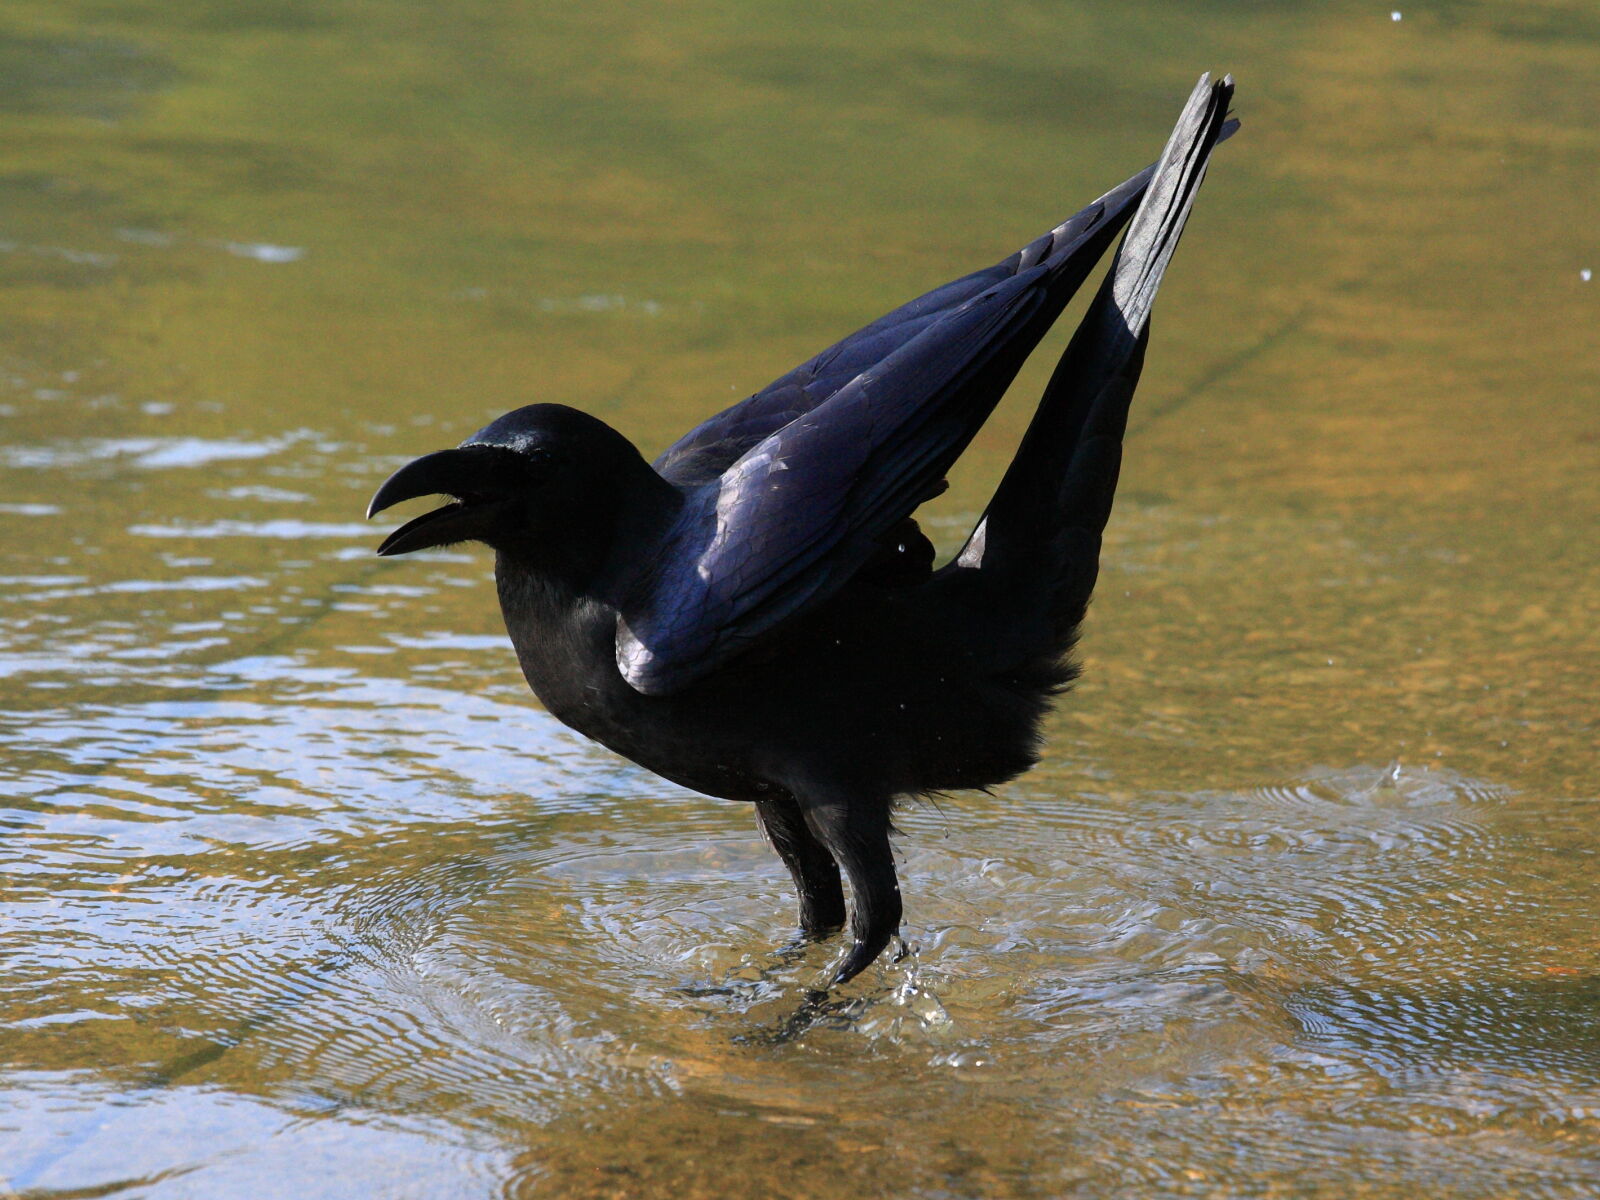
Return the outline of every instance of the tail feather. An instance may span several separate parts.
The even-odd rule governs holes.
[[[1225,118],[1234,87],[1230,76],[1216,83],[1203,75],[1180,116],[1106,278],[1052,376],[1018,452],[984,516],[954,565],[1054,578],[1047,606],[1058,637],[1068,637],[1083,615],[1097,574],[1100,536],[1109,516],[1120,469],[1122,436],[1143,361],[1152,304],[1203,179],[1211,151],[1236,125]]]

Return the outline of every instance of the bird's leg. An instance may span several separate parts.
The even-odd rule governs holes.
[[[846,913],[839,868],[829,851],[812,833],[795,802],[787,798],[756,800],[756,808],[761,827],[792,875],[799,897],[799,918],[802,935],[809,939],[820,939],[838,930],[844,924]]]
[[[849,980],[875,960],[898,930],[903,908],[889,839],[890,825],[888,800],[875,798],[848,800],[831,797],[821,798],[814,794],[801,796],[806,825],[839,864],[850,882],[852,947],[828,986],[836,986]]]

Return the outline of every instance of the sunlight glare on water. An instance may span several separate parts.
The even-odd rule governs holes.
[[[1594,204],[1600,154],[1600,23],[1585,5],[1027,5],[815,10],[535,6],[17,0],[0,17],[0,305],[0,1197],[993,1196],[1593,1197],[1600,1189],[1600,798],[1595,782],[1600,483]],[[565,730],[527,696],[497,616],[487,555],[467,549],[380,561],[363,506],[387,473],[521,403],[552,399],[596,411],[653,454],[684,429],[917,291],[1000,257],[1153,158],[1196,75],[1232,70],[1245,129],[1220,152],[1160,301],[1077,688],[1052,719],[1042,767],[1006,788],[910,805],[898,816],[907,952],[825,999],[809,993],[840,947],[793,945],[793,892],[745,807],[679,791]],[[960,543],[1005,465],[1065,332],[1050,339],[924,522],[942,547]]]

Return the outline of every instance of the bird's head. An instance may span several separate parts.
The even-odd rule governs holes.
[[[413,519],[388,535],[377,554],[389,556],[468,541],[480,541],[498,550],[515,551],[588,539],[600,522],[609,522],[628,481],[643,472],[658,479],[627,440],[598,419],[562,405],[538,404],[507,413],[464,441],[459,447],[428,454],[400,468],[375,492],[368,509],[368,518],[402,501],[429,495],[449,496],[452,502]]]

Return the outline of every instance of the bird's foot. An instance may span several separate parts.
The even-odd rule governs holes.
[[[807,824],[820,841],[831,851],[849,881],[851,897],[850,931],[854,942],[826,984],[830,989],[848,982],[874,961],[897,934],[903,909],[889,837],[888,804],[870,803],[813,803],[805,809]]]
[[[791,873],[799,898],[800,939],[809,941],[824,940],[843,927],[847,916],[839,868],[828,849],[811,831],[798,806],[788,797],[757,800],[756,807],[761,827]]]

